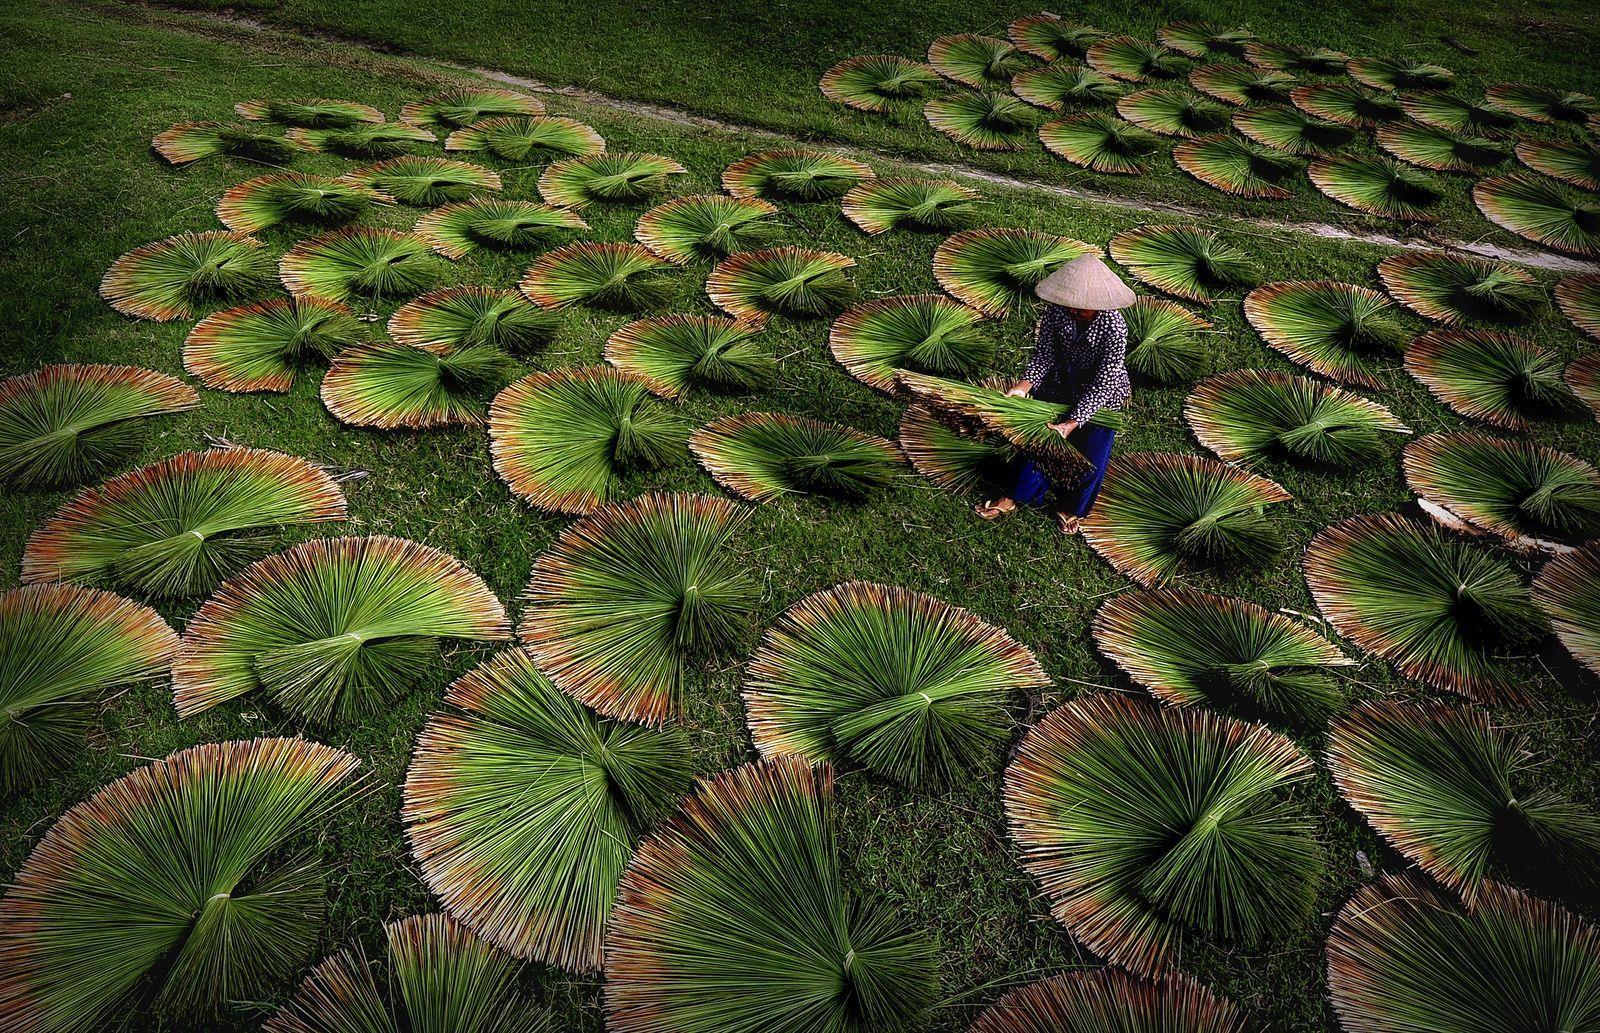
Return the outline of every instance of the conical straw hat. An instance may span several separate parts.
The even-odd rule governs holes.
[[[1126,308],[1135,302],[1136,296],[1102,260],[1091,254],[1085,254],[1067,263],[1036,286],[1035,293],[1042,300],[1069,308],[1100,311]]]

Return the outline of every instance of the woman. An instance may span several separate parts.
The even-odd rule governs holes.
[[[1057,522],[1063,534],[1075,535],[1097,496],[1116,435],[1110,428],[1084,425],[1102,409],[1121,408],[1131,393],[1125,358],[1128,331],[1120,310],[1136,301],[1133,292],[1097,257],[1087,254],[1068,263],[1037,286],[1036,295],[1049,304],[1035,330],[1036,341],[1032,358],[1022,378],[1006,392],[1015,397],[1031,396],[1068,407],[1064,419],[1049,426],[1069,441],[1091,462],[1093,470],[1077,484],[1059,486]],[[986,521],[1014,512],[1018,505],[1040,505],[1052,486],[1038,466],[1025,458],[1016,465],[1014,485],[1009,495],[976,506],[976,513]]]

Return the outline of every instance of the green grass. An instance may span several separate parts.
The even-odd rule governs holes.
[[[1087,0],[1063,8],[1036,0],[888,0],[866,12],[828,0],[625,3],[619,0],[574,5],[557,0],[487,0],[441,8],[422,0],[173,0],[175,6],[240,12],[280,25],[313,30],[630,98],[805,136],[865,145],[914,158],[969,161],[993,170],[1101,191],[1271,218],[1318,219],[1392,232],[1393,224],[1352,212],[1322,197],[1301,172],[1291,177],[1293,197],[1283,201],[1244,201],[1202,186],[1174,167],[1166,140],[1151,173],[1138,177],[1102,176],[1075,168],[1045,152],[1036,139],[1015,154],[987,154],[956,146],[926,125],[920,102],[900,104],[887,115],[864,114],[827,101],[816,87],[822,72],[846,56],[887,53],[923,60],[929,43],[945,33],[980,32],[1002,37],[1011,19],[1044,9],[1101,29],[1148,39],[1167,21],[1202,18],[1223,27],[1244,25],[1266,41],[1335,47],[1354,55],[1436,62],[1454,70],[1463,96],[1500,82],[1534,82],[1595,93],[1600,80],[1600,36],[1581,4],[1565,0],[1518,0],[1489,6],[1462,0],[1362,0],[1333,4],[1286,4],[1276,0],[1167,0],[1132,6],[1109,0]],[[1468,177],[1451,176],[1439,212],[1441,229],[1457,236],[1513,243],[1518,239],[1490,225],[1471,204]],[[1377,153],[1369,132],[1348,153]],[[1445,41],[1447,36],[1475,52],[1465,53]]]
[[[393,116],[401,103],[459,83],[459,76],[416,60],[379,58],[338,46],[263,40],[222,27],[174,32],[170,15],[132,8],[17,0],[0,12],[0,157],[7,168],[7,203],[0,208],[0,374],[11,375],[51,361],[127,361],[178,374],[187,322],[160,325],[123,319],[95,296],[95,284],[115,256],[138,244],[181,231],[214,228],[211,209],[223,189],[260,171],[224,161],[173,171],[149,152],[149,138],[177,120],[226,117],[234,101],[258,96],[346,96],[372,102]],[[1104,595],[1128,587],[1079,541],[1066,541],[1037,513],[989,526],[910,471],[859,505],[805,499],[758,507],[738,542],[764,591],[740,642],[686,687],[696,770],[705,775],[751,756],[737,684],[761,631],[800,597],[847,579],[875,580],[925,591],[965,607],[1032,647],[1057,684],[1017,712],[1019,723],[1093,687],[1126,684],[1094,655],[1087,623]],[[881,894],[938,936],[943,1004],[935,1028],[961,1030],[1008,986],[1092,961],[1049,916],[1012,858],[993,773],[940,792],[903,790],[848,771],[840,779],[841,842],[849,876],[867,895]],[[203,407],[159,422],[142,451],[141,463],[204,445],[205,434],[371,473],[350,485],[350,533],[409,536],[462,557],[515,611],[532,562],[565,523],[521,506],[491,471],[486,438],[481,429],[398,434],[342,428],[324,411],[308,374],[285,396],[203,393]],[[728,103],[772,90],[774,116],[843,118],[812,99],[815,75],[835,58],[952,29],[979,28],[953,4],[890,14],[868,34],[839,24],[829,48],[806,50],[778,33],[758,41],[767,61],[802,52],[805,63],[776,81],[750,52],[727,49],[726,85],[684,78],[701,75],[695,49],[751,33],[747,5],[662,7],[639,43],[605,9],[575,7],[540,28],[541,40],[562,39],[561,62],[576,76],[583,56],[604,51],[613,67],[639,46],[637,75],[664,92]],[[333,875],[320,957],[351,939],[381,944],[381,923],[434,906],[411,871],[400,828],[398,785],[426,715],[436,707],[444,685],[487,655],[485,649],[449,644],[438,668],[384,715],[326,734],[326,741],[356,752],[383,785],[349,813],[330,823],[319,847]],[[197,742],[295,731],[295,725],[249,696],[179,724],[164,688],[146,688],[118,698],[92,727],[92,745],[50,783],[0,806],[0,878],[9,877],[53,819],[95,788],[150,759]],[[681,408],[689,425],[751,408],[815,417],[894,437],[901,407],[852,380],[830,358],[826,322],[776,320],[766,332],[780,357],[777,384],[753,398],[696,395]],[[1184,969],[1282,1031],[1332,1027],[1324,990],[1323,929],[1317,923],[1257,950],[1191,943],[1184,950]],[[938,291],[929,265],[940,236],[899,232],[869,239],[841,218],[837,203],[783,206],[784,241],[853,255],[862,296]],[[548,98],[551,109],[595,126],[615,149],[670,153],[690,169],[675,193],[715,192],[719,173],[732,160],[768,144],[761,136],[739,136],[620,115],[570,98]],[[1397,507],[1409,500],[1394,463],[1342,475],[1265,465],[1297,498],[1272,519],[1283,522],[1295,558],[1319,528],[1348,515]],[[1382,249],[1231,226],[1267,280],[1336,278],[1375,286]],[[1573,797],[1594,797],[1600,771],[1583,735],[1593,698],[1574,699],[1549,674],[1531,673],[1548,705],[1517,715]],[[1140,214],[1035,193],[984,189],[983,224],[1027,226],[1103,244]],[[1400,867],[1339,802],[1325,774],[1304,791],[1318,815],[1328,866],[1318,912],[1334,911],[1360,878],[1357,850],[1381,867]],[[1138,389],[1122,450],[1194,450],[1180,413],[1185,388]],[[1244,323],[1236,293],[1207,313],[1222,332],[1206,338],[1214,367],[1290,369]],[[409,37],[398,42],[459,52],[462,10],[387,14],[378,3],[350,5],[352,31],[391,21]],[[1287,561],[1254,575],[1195,578],[1196,585],[1304,612],[1313,611],[1296,563]],[[540,368],[598,362],[606,336],[630,317],[574,309],[554,343],[534,357]],[[0,496],[0,580],[13,585],[25,537],[68,496],[59,492]],[[1395,368],[1380,398],[1419,432],[1463,426]],[[598,984],[557,974],[529,974],[570,1011],[574,1027],[598,1028]],[[451,279],[511,287],[532,257],[530,252],[477,254],[452,266]],[[631,480],[629,493],[649,487],[720,494],[689,460]],[[1538,426],[1535,438],[1593,457],[1600,432],[1591,421]],[[1028,315],[995,325],[997,371],[1015,372],[1022,362]],[[588,239],[628,240],[641,207],[593,208]],[[556,55],[557,47],[517,49],[515,24],[504,4],[475,8],[474,17],[501,17],[505,31],[476,34],[485,49]],[[671,310],[710,313],[702,288],[709,264],[696,263],[677,278]],[[1532,336],[1570,357],[1582,346],[1558,318],[1546,316]],[[493,161],[511,197],[532,197],[538,169]],[[1383,665],[1369,662],[1354,677],[1375,692],[1401,686]],[[1556,74],[1555,58],[1534,47],[1527,77],[1571,82]],[[416,213],[397,209],[364,217],[363,225],[407,226]],[[326,155],[305,158],[304,172],[340,171],[352,165]],[[1367,48],[1354,14],[1340,30],[1351,50]],[[789,18],[822,18],[820,0],[787,9]],[[289,231],[262,234],[275,255],[295,239]],[[162,608],[180,626],[195,604]]]

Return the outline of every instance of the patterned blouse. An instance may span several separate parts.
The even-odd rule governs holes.
[[[1103,409],[1119,408],[1130,398],[1131,388],[1125,361],[1128,328],[1120,311],[1104,310],[1085,326],[1060,306],[1048,305],[1035,330],[1035,348],[1022,378],[1033,385],[1032,396],[1071,407],[1066,419],[1082,423]]]

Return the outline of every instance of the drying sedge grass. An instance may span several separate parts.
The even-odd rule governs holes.
[[[1487,546],[1392,512],[1351,517],[1316,534],[1303,559],[1306,581],[1321,612],[1340,633],[1365,650],[1392,662],[1403,675],[1482,702],[1519,697],[1521,681],[1506,661],[1519,652],[1526,655],[1543,634],[1543,622],[1529,598],[1527,585],[1515,568]]]
[[[605,152],[607,142],[593,127],[570,118],[543,116],[486,118],[454,131],[444,141],[444,150],[456,152],[484,152],[508,161],[536,162],[575,157],[591,157]]]
[[[1591,544],[1568,553],[1557,555],[1546,564],[1534,581],[1532,591],[1534,601],[1547,616],[1557,637],[1577,661],[1596,673],[1600,673],[1600,546]]]
[[[669,176],[685,174],[687,170],[673,158],[656,154],[624,152],[611,152],[590,157],[563,159],[548,166],[539,178],[538,189],[541,196],[552,205],[580,209],[593,204],[631,204],[643,201],[666,190]]]
[[[196,390],[174,377],[137,366],[51,365],[0,382],[0,481],[21,488],[65,487],[78,484],[127,459],[142,441],[144,419],[196,408],[200,403]]]
[[[401,120],[443,134],[489,118],[538,116],[544,114],[544,104],[532,97],[509,90],[476,88],[450,91],[407,104],[401,109]]]
[[[1238,132],[1261,145],[1289,155],[1314,157],[1327,155],[1351,143],[1358,135],[1353,127],[1310,116],[1295,107],[1272,106],[1242,109],[1232,114],[1231,123]]]
[[[1123,1033],[1130,1030],[1159,1030],[1163,1033],[1247,1033],[1249,1027],[1245,1013],[1234,1004],[1216,997],[1198,983],[1174,974],[1155,980],[1142,980],[1113,968],[1061,974],[1008,991],[978,1017],[969,1033]]]
[[[1596,339],[1600,339],[1600,273],[1580,273],[1565,277],[1556,284],[1554,291],[1555,299],[1560,310],[1577,329]]]
[[[810,595],[791,607],[765,637],[749,663],[742,692],[753,743],[764,756],[799,755],[809,760],[858,765],[880,776],[911,786],[937,785],[998,766],[998,748],[1012,729],[1011,706],[1025,692],[1045,688],[1050,682],[1032,653],[1000,628],[932,596],[880,584],[850,582]]]
[[[758,327],[728,318],[676,314],[639,320],[621,327],[606,340],[605,359],[624,372],[640,379],[653,393],[675,401],[695,388],[724,392],[756,390],[772,382],[776,375],[776,359],[761,339]]]
[[[184,453],[84,490],[29,536],[20,571],[24,582],[69,581],[116,584],[149,596],[178,598],[204,594],[249,561],[267,553],[273,545],[272,528],[340,520],[347,516],[344,495],[326,471],[298,457],[262,450],[240,448]]]
[[[386,198],[370,187],[351,180],[288,172],[260,176],[233,187],[223,195],[216,208],[217,217],[228,229],[240,233],[251,233],[285,224],[335,224],[355,219]]]
[[[1140,298],[1123,311],[1127,332],[1126,366],[1131,373],[1158,384],[1169,384],[1194,380],[1204,372],[1208,366],[1206,350],[1198,335],[1214,331],[1211,324],[1175,302],[1154,298]]]
[[[544,253],[537,258],[521,279],[519,286],[524,295],[547,309],[560,309],[574,304],[619,311],[635,311],[662,304],[671,288],[667,277],[673,266],[640,244],[580,241]]]
[[[1088,68],[1071,66],[1064,64],[1053,64],[1018,73],[1012,80],[1011,89],[1016,96],[1028,103],[1051,111],[1113,104],[1124,89],[1116,80]]]
[[[1383,294],[1365,287],[1329,281],[1298,281],[1267,284],[1251,291],[1244,300],[1244,315],[1267,344],[1293,361],[1338,382],[1379,390],[1385,385],[1378,375],[1377,358],[1401,350],[1405,330],[1395,318],[1395,307]]]
[[[1125,592],[1103,603],[1094,617],[1093,632],[1098,650],[1163,703],[1282,718],[1297,723],[1320,723],[1343,702],[1344,694],[1333,669],[1354,665],[1337,647],[1304,624],[1245,600],[1180,588]]]
[[[402,812],[408,841],[424,881],[449,911],[492,943],[518,957],[582,973],[600,970],[604,929],[624,866],[652,819],[673,805],[692,786],[691,765],[686,740],[676,729],[656,730],[599,717],[556,688],[523,650],[507,650],[464,675],[445,694],[446,711],[433,715],[421,732],[405,782]]]
[[[1146,586],[1156,585],[1178,574],[1206,567],[1235,569],[1266,564],[1283,546],[1282,536],[1265,515],[1266,506],[1287,501],[1292,497],[1274,481],[1195,455],[1168,453],[1134,453],[1111,460],[1097,503],[1083,524],[1083,535],[1088,544],[1116,570]]]
[[[821,78],[819,87],[824,96],[833,101],[865,112],[882,113],[892,110],[896,102],[917,98],[937,87],[939,83],[938,73],[929,65],[894,55],[861,55],[843,60],[828,69]]]
[[[1562,142],[1522,139],[1516,144],[1515,151],[1517,158],[1530,169],[1587,191],[1600,191],[1600,147],[1588,142]]]
[[[1258,40],[1254,34],[1242,28],[1226,29],[1204,21],[1174,21],[1161,26],[1155,34],[1162,45],[1192,58],[1204,58],[1210,56],[1243,57],[1247,45]]]
[[[396,309],[386,325],[391,339],[401,344],[430,349],[446,354],[473,346],[488,346],[516,354],[527,354],[551,342],[563,322],[562,316],[535,305],[514,291],[481,286],[462,286],[433,291]]]
[[[972,33],[963,33],[939,38],[930,43],[927,53],[928,64],[941,75],[959,84],[977,89],[1004,88],[1014,74],[1027,65],[1019,52],[1008,40]]]
[[[991,317],[999,317],[1016,310],[1033,300],[1033,287],[1065,263],[1081,255],[1098,253],[1100,249],[1079,240],[1038,231],[1012,228],[989,228],[956,232],[940,244],[933,257],[933,273],[940,286],[952,296]]]
[[[306,239],[294,245],[279,262],[279,277],[286,289],[299,301],[309,300],[336,303],[366,302],[424,291],[442,274],[441,263],[429,253],[427,242],[412,234],[382,228],[350,227]]]
[[[1271,371],[1249,369],[1222,373],[1203,381],[1185,401],[1184,416],[1199,443],[1223,459],[1246,465],[1264,460],[1286,459],[1292,462],[1354,468],[1386,459],[1382,433],[1406,434],[1410,430],[1386,407],[1348,391],[1305,377]]]
[[[279,298],[226,309],[207,316],[190,331],[183,346],[184,370],[210,388],[232,392],[288,392],[300,370],[330,360],[340,351],[361,341],[367,333],[353,311],[331,302]]]
[[[158,321],[169,321],[191,317],[196,306],[213,301],[233,299],[264,288],[271,282],[271,261],[263,244],[246,234],[220,231],[181,234],[138,247],[118,258],[106,272],[99,285],[100,296],[118,312],[136,318]]]
[[[268,165],[284,165],[292,162],[299,152],[296,138],[286,138],[256,127],[213,121],[176,123],[152,139],[152,148],[169,164],[180,167],[211,157],[226,157]]]
[[[1402,107],[1413,120],[1446,132],[1474,136],[1497,136],[1516,126],[1517,119],[1515,115],[1489,101],[1477,102],[1448,93],[1424,93],[1401,97]]]
[[[485,248],[496,250],[531,248],[575,231],[589,229],[588,225],[576,211],[526,200],[482,198],[448,203],[422,215],[414,228],[414,234],[436,252],[452,260],[463,258]]]
[[[766,246],[778,232],[777,206],[759,198],[742,198],[716,194],[673,198],[649,210],[637,219],[635,238],[653,253],[671,262],[682,264],[701,259],[719,260],[737,252]]]
[[[457,425],[478,425],[484,421],[483,400],[515,372],[515,362],[498,347],[481,342],[455,347],[436,345],[421,347],[382,341],[355,346],[339,355],[323,378],[320,395],[329,413],[345,424],[386,430],[405,429],[417,430]]]
[[[1508,156],[1506,147],[1490,139],[1472,136],[1463,137],[1446,130],[1415,122],[1404,121],[1386,124],[1377,128],[1376,139],[1381,149],[1402,161],[1428,170],[1477,174],[1504,162]]]
[[[1563,374],[1564,381],[1571,394],[1588,407],[1598,420],[1600,417],[1600,353],[1591,352],[1580,356],[1567,365]]]
[[[1065,20],[1053,13],[1042,12],[1017,18],[1010,22],[1007,28],[1007,36],[1019,50],[1045,61],[1052,62],[1068,59],[1081,59],[1086,55],[1088,46],[1106,34],[1099,29]]]
[[[1293,104],[1308,115],[1353,128],[1368,128],[1404,119],[1405,113],[1398,100],[1387,94],[1372,92],[1352,83],[1334,82],[1295,87],[1290,94]]]
[[[319,128],[296,127],[287,131],[286,138],[305,149],[365,160],[393,157],[413,152],[418,146],[435,143],[434,134],[420,127],[403,123],[358,124],[352,126]]]
[[[1194,138],[1224,129],[1229,122],[1226,108],[1189,90],[1174,86],[1158,86],[1131,92],[1116,101],[1116,110],[1120,116],[1135,125],[1164,136]]]
[[[15,589],[0,595],[0,751],[0,799],[5,799],[62,770],[82,745],[97,705],[104,696],[136,683],[164,675],[178,649],[178,637],[155,611],[105,591],[58,584],[39,584]]]
[[[1600,475],[1591,464],[1576,456],[1522,439],[1509,439],[1480,432],[1430,434],[1411,443],[1404,452],[1403,469],[1408,486],[1426,503],[1443,510],[1447,516],[1523,545],[1529,540],[1580,543],[1600,536]]]
[[[1324,48],[1303,48],[1272,42],[1248,42],[1244,47],[1246,61],[1257,67],[1313,75],[1338,75],[1344,72],[1350,56],[1342,52]]]
[[[899,445],[913,468],[939,488],[959,494],[980,493],[989,499],[1004,491],[1001,483],[1012,466],[1016,452],[999,434],[953,428],[939,418],[929,405],[917,401],[905,409],[899,426]]]
[[[798,247],[782,247],[737,253],[719,262],[706,281],[706,292],[713,304],[739,320],[762,326],[775,314],[799,319],[826,317],[843,309],[855,297],[855,288],[846,271],[855,267],[856,261],[847,255]]]
[[[1103,693],[1084,697],[1052,711],[1024,736],[1004,779],[1004,800],[1009,832],[1021,851],[1021,864],[1040,885],[1055,918],[1097,954],[1140,975],[1156,975],[1176,966],[1185,932],[1252,945],[1310,919],[1323,858],[1310,819],[1287,793],[1310,776],[1314,765],[1293,742],[1261,725],[1250,725],[1197,708],[1169,709],[1136,698]]]
[[[375,124],[384,122],[384,115],[376,107],[352,101],[331,99],[258,99],[235,103],[234,111],[248,120],[273,122],[283,125],[306,128],[350,127],[365,123]]]
[[[1323,194],[1358,211],[1404,221],[1426,222],[1435,219],[1433,210],[1445,196],[1439,182],[1425,173],[1383,156],[1346,156],[1313,159],[1308,171],[1309,179]]]
[[[856,185],[875,176],[874,170],[862,162],[830,152],[789,149],[757,152],[730,163],[722,173],[721,181],[725,190],[735,197],[801,201],[817,201],[840,196]]]
[[[466,200],[483,191],[497,191],[502,188],[499,173],[478,165],[446,158],[408,155],[389,159],[355,169],[346,175],[347,180],[371,188],[396,201],[410,206],[433,207],[446,203]]]
[[[1473,186],[1473,199],[1479,209],[1490,221],[1519,236],[1556,249],[1587,256],[1600,255],[1600,199],[1592,193],[1582,193],[1555,181],[1519,173],[1481,179]]]
[[[696,459],[721,487],[747,500],[762,503],[793,495],[818,495],[854,502],[886,486],[894,477],[902,457],[893,443],[862,431],[807,418],[776,413],[746,412],[713,421],[691,434],[689,446]]]
[[[1545,290],[1529,272],[1508,264],[1452,253],[1413,252],[1389,256],[1379,263],[1378,272],[1389,294],[1420,315],[1448,326],[1468,322],[1520,323],[1531,319],[1545,306]]]
[[[1289,87],[1295,80],[1294,75],[1231,62],[1222,62],[1203,66],[1190,72],[1188,81],[1199,91],[1231,105],[1280,104],[1289,102]]]
[[[602,714],[659,726],[681,713],[684,667],[729,643],[756,598],[756,588],[730,541],[749,516],[747,507],[721,498],[681,494],[647,495],[601,509],[566,528],[533,566],[519,633],[542,670],[561,689]]]
[[[258,561],[219,588],[188,624],[173,675],[175,710],[184,719],[251,692],[261,692],[282,710],[320,725],[356,719],[388,703],[425,673],[441,638],[500,640],[510,637],[504,609],[483,581],[454,557],[418,543],[389,536],[314,539]]]
[[[1160,79],[1173,79],[1181,75],[1188,62],[1182,55],[1159,44],[1125,35],[1117,35],[1100,39],[1091,44],[1086,52],[1086,62],[1094,69],[1117,80],[1140,83]]]
[[[842,212],[854,225],[873,236],[895,229],[906,229],[947,233],[965,226],[974,216],[979,198],[978,191],[948,179],[898,179],[882,178],[863,183],[851,189],[841,201]]]
[[[1513,431],[1526,431],[1532,420],[1558,417],[1573,410],[1576,402],[1563,380],[1560,356],[1516,335],[1485,330],[1444,329],[1431,331],[1411,342],[1406,351],[1404,367],[1442,403],[1460,415]]]
[[[676,417],[652,395],[644,380],[608,366],[595,366],[536,373],[518,381],[495,397],[489,416],[490,447],[495,469],[515,493],[540,509],[571,514],[590,513],[617,494],[626,471],[662,466],[682,454],[685,429]]]
[[[1299,170],[1299,165],[1285,154],[1230,135],[1215,134],[1181,142],[1173,149],[1173,158],[1178,167],[1201,182],[1225,193],[1251,199],[1282,200],[1292,195],[1287,185]]]
[[[1373,89],[1392,92],[1405,91],[1431,91],[1448,89],[1455,83],[1455,75],[1450,69],[1434,64],[1404,59],[1372,58],[1354,58],[1347,62],[1345,70],[1352,78]]]
[[[1213,299],[1213,292],[1242,286],[1254,280],[1254,267],[1245,251],[1227,240],[1214,230],[1196,225],[1139,225],[1117,234],[1108,245],[1111,257],[1141,281],[1175,297],[1210,304]]]
[[[1031,107],[1009,94],[999,93],[975,93],[962,91],[929,99],[924,106],[924,116],[932,127],[957,143],[983,151],[1005,151],[1022,149],[1029,142],[1035,122],[1035,113]]]
[[[877,389],[892,393],[898,389],[898,372],[903,369],[957,378],[969,378],[992,365],[995,344],[981,328],[983,317],[977,310],[939,294],[890,296],[855,305],[835,321],[828,340],[833,355],[853,377]]]
[[[1054,154],[1073,164],[1106,174],[1137,175],[1147,171],[1155,154],[1160,148],[1160,137],[1106,113],[1088,113],[1048,123],[1040,128],[1039,135],[1044,146]]]
[[[1514,83],[1492,86],[1486,92],[1487,101],[1524,119],[1543,124],[1571,123],[1582,126],[1600,111],[1600,102],[1588,94],[1545,86]]]

